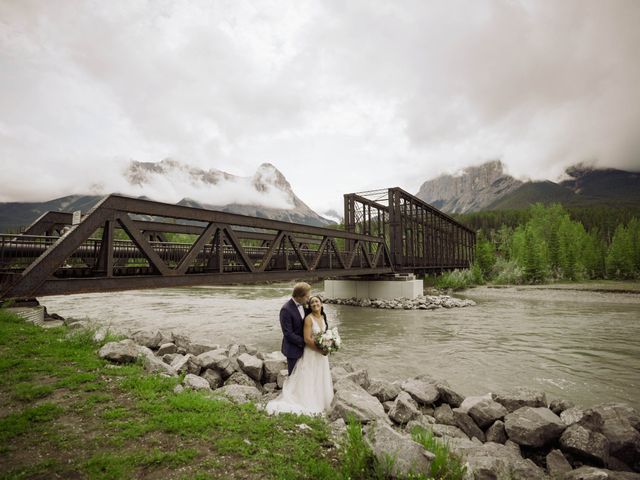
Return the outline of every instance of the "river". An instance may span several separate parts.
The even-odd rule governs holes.
[[[326,305],[330,326],[337,326],[343,339],[343,348],[335,357],[368,369],[371,376],[395,380],[423,373],[447,380],[452,387],[466,396],[502,391],[519,385],[546,391],[548,399],[563,398],[585,406],[607,401],[624,401],[640,409],[640,294],[606,293],[526,287],[493,288],[479,287],[458,296],[475,300],[475,307],[429,311],[382,310],[336,305]],[[87,318],[125,333],[148,327],[187,332],[190,336],[212,340],[223,345],[230,343],[251,343],[264,352],[279,350],[281,339],[278,314],[281,305],[289,298],[290,283],[253,286],[204,287],[45,297],[40,300],[51,311],[66,317]],[[322,288],[321,283],[313,286],[316,291]]]

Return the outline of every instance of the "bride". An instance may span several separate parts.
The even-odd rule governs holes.
[[[333,387],[328,358],[326,354],[315,344],[314,335],[327,330],[326,318],[320,298],[313,295],[308,302],[312,312],[305,317],[303,333],[305,344],[303,355],[296,363],[292,373],[285,382],[280,396],[267,404],[266,410],[269,414],[278,413],[289,413],[313,415],[320,414],[329,407],[333,398]]]

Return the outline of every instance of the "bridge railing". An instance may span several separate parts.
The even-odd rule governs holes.
[[[0,235],[0,297],[5,298],[81,292],[261,281],[312,277],[382,274],[394,271],[388,249],[384,241],[377,237],[346,232],[341,230],[310,226],[111,195],[100,202],[76,225],[63,225],[71,220],[70,214],[44,215],[27,230],[31,233],[58,232],[60,237],[44,235]],[[180,241],[168,241],[178,236]]]

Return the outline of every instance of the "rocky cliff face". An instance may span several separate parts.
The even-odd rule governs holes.
[[[491,204],[501,197],[510,193],[518,188],[522,183],[504,172],[502,161],[492,161],[479,166],[468,167],[461,173],[457,175],[443,175],[423,183],[417,195],[421,199],[437,208],[450,213],[462,213],[480,210]]]

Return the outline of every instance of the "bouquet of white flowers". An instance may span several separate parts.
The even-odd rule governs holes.
[[[336,351],[340,349],[341,343],[341,339],[338,332],[337,328],[333,328],[321,333],[316,334],[314,338],[317,346],[322,350],[327,353],[331,353]]]

